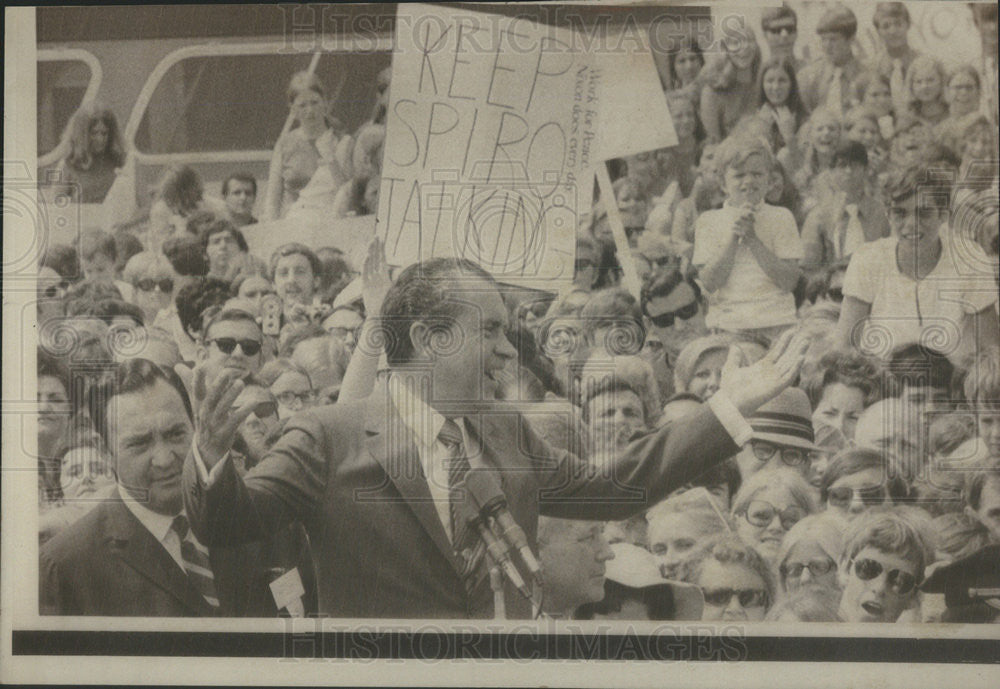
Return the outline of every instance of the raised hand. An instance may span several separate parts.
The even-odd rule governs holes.
[[[239,378],[239,372],[234,370],[225,370],[214,375],[203,365],[199,364],[195,369],[193,378],[195,423],[197,448],[206,467],[210,469],[230,451],[240,425],[253,411],[256,405],[254,400],[233,411],[232,406],[244,388],[244,383]]]
[[[383,243],[378,237],[374,237],[368,247],[368,252],[362,269],[362,297],[367,317],[379,316],[384,299],[391,285],[391,281]]]
[[[744,416],[749,415],[762,405],[776,396],[794,380],[800,369],[809,343],[807,337],[798,330],[793,328],[785,332],[773,345],[770,351],[759,361],[749,366],[740,366],[742,354],[737,347],[730,347],[729,355],[721,373],[720,388]]]

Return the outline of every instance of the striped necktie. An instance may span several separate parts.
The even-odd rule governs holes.
[[[467,499],[463,486],[466,477],[471,467],[463,447],[464,440],[462,432],[455,420],[446,419],[437,437],[447,449],[449,454],[447,468],[449,499],[450,524],[453,543],[457,545],[465,525],[459,522],[459,505],[461,500]]]
[[[185,515],[181,514],[174,518],[172,527],[179,537],[181,544],[181,553],[185,571],[189,579],[210,605],[217,610],[219,603],[214,578],[207,550],[202,546],[198,545],[190,535],[189,523]]]

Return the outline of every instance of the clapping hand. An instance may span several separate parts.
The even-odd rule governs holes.
[[[198,451],[206,467],[210,469],[230,451],[240,426],[253,411],[257,401],[250,401],[234,411],[233,404],[245,387],[237,370],[210,371],[204,364],[199,364],[194,371],[193,384],[196,433],[196,440]]]
[[[734,224],[732,232],[739,242],[744,243],[755,236],[755,215],[752,210],[746,209],[737,219]]]
[[[744,416],[753,413],[756,409],[776,396],[794,380],[800,370],[809,342],[805,335],[796,329],[789,329],[774,344],[769,352],[760,360],[750,366],[741,366],[742,352],[736,347],[731,347],[728,358],[721,372],[720,389]]]

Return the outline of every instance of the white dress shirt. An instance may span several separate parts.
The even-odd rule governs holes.
[[[167,551],[182,570],[187,572],[182,554],[180,537],[172,527],[173,522],[177,515],[164,515],[153,511],[138,501],[119,485],[118,492],[126,506],[140,522]],[[189,530],[187,538],[200,550],[208,556],[208,549],[198,542],[193,532]]]

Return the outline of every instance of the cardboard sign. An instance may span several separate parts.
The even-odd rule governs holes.
[[[467,11],[460,7],[400,5],[398,17],[377,232],[385,241],[389,263],[405,265],[439,256],[466,257],[506,283],[551,290],[572,279],[578,214],[590,204],[590,176],[578,187],[582,172],[594,163],[599,75],[591,69],[585,54],[575,51],[569,30],[538,25],[528,20]]]

